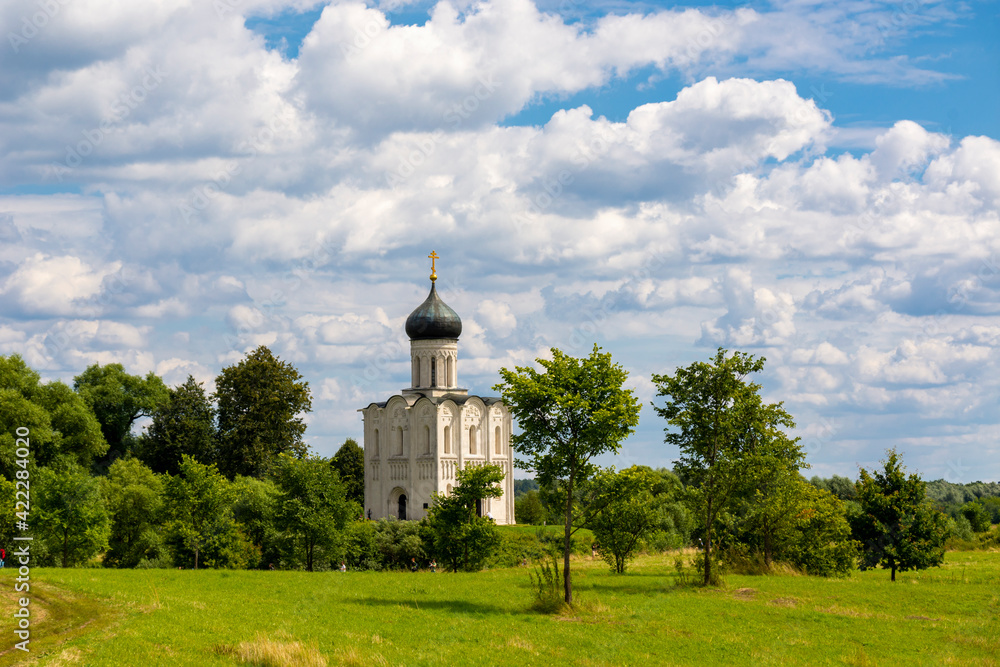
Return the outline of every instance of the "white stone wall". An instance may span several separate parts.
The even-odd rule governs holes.
[[[488,512],[498,524],[514,523],[513,490],[513,457],[510,447],[511,417],[505,406],[497,404],[487,407],[480,397],[469,397],[462,405],[446,399],[439,406],[418,394],[392,396],[383,409],[374,404],[362,410],[364,421],[365,483],[365,511],[371,510],[372,519],[397,516],[399,495],[407,496],[407,519],[418,520],[426,515],[424,504],[430,505],[434,493],[445,493],[457,484],[456,471],[467,465],[494,463],[501,465],[507,474],[503,483],[504,497],[486,500],[483,512]]]

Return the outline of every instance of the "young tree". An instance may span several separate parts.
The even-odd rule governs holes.
[[[139,440],[137,456],[156,473],[177,474],[182,455],[186,454],[205,464],[217,463],[215,416],[215,410],[201,383],[189,375],[185,383],[169,389],[167,399],[155,408],[152,414],[152,422]]]
[[[493,520],[487,517],[477,516],[477,509],[486,498],[497,498],[502,496],[501,484],[504,478],[504,471],[499,465],[488,464],[467,466],[456,474],[458,483],[450,495],[435,494],[428,516],[428,524],[434,537],[434,548],[444,563],[457,573],[460,564],[465,570],[477,570],[498,544],[500,539]]]
[[[108,452],[96,462],[99,469],[105,470],[113,461],[131,451],[134,438],[130,432],[134,424],[140,417],[150,416],[158,405],[167,400],[168,390],[162,380],[151,371],[144,377],[126,374],[123,365],[115,363],[102,366],[96,363],[74,378],[74,388],[92,410],[100,424],[102,433],[108,444]]]
[[[628,375],[620,365],[612,364],[610,353],[602,353],[596,344],[588,358],[575,359],[553,347],[551,360],[536,359],[545,372],[540,373],[533,368],[517,367],[512,371],[505,368],[499,371],[503,382],[495,386],[517,420],[522,432],[512,436],[512,448],[526,459],[516,461],[519,468],[535,472],[537,480],[542,487],[559,485],[564,498],[564,590],[566,603],[572,603],[572,584],[570,568],[571,538],[576,529],[573,525],[574,492],[577,485],[591,477],[597,468],[590,461],[601,454],[618,451],[621,441],[633,432],[638,422],[640,405],[631,390],[622,389]]]
[[[545,519],[547,513],[541,502],[539,491],[536,489],[532,489],[524,494],[515,501],[515,519],[518,524],[541,525]]]
[[[236,365],[224,368],[216,380],[216,398],[218,410],[219,452],[219,468],[229,479],[239,475],[263,477],[282,452],[301,458],[307,454],[307,445],[302,439],[306,426],[300,414],[311,411],[310,389],[307,382],[301,381],[301,376],[293,366],[274,357],[266,346],[260,346]]]
[[[65,462],[54,468],[39,468],[33,480],[32,490],[34,525],[50,553],[60,554],[62,568],[87,561],[108,546],[109,518],[101,495],[98,481],[77,463]]]
[[[101,490],[111,518],[111,527],[108,550],[103,560],[104,567],[132,568],[145,558],[156,558],[162,549],[162,538],[159,530],[164,519],[163,480],[135,458],[117,460],[110,466],[107,477],[101,479]]]
[[[862,545],[862,569],[879,566],[891,570],[891,581],[895,581],[896,572],[939,566],[944,560],[943,544],[947,531],[947,520],[942,513],[929,507],[925,500],[925,484],[917,474],[906,475],[896,449],[889,449],[882,470],[871,474],[863,468],[856,484],[861,512],[852,519],[852,532]]]
[[[261,553],[261,565],[272,564],[280,560],[281,552],[281,541],[278,525],[277,515],[281,491],[271,479],[262,480],[251,477],[238,476],[234,481],[232,486],[235,498],[232,506],[234,518],[239,525],[242,531]]]
[[[776,539],[778,552],[781,558],[813,575],[826,576],[843,576],[849,574],[856,564],[859,544],[853,540],[843,501],[831,492],[816,488],[802,480],[795,480],[791,490],[791,503],[785,510],[791,521]]]
[[[594,504],[603,506],[588,524],[598,542],[602,557],[615,573],[623,574],[645,537],[658,527],[660,520],[660,502],[652,493],[657,480],[649,468],[636,466],[619,472],[612,470],[599,472],[588,486],[588,490],[593,497]]]
[[[339,473],[341,482],[345,485],[348,499],[354,501],[360,506],[364,507],[364,451],[353,438],[347,438],[331,460],[331,464]]]
[[[738,352],[727,358],[725,349],[719,348],[711,363],[696,362],[685,368],[678,368],[674,376],[653,374],[652,379],[659,389],[657,395],[668,399],[663,407],[654,406],[656,412],[668,421],[665,442],[680,448],[680,458],[675,468],[687,484],[693,509],[698,516],[704,536],[704,585],[712,584],[713,529],[720,515],[732,506],[735,500],[749,491],[756,480],[766,478],[775,465],[787,470],[796,468],[803,455],[796,440],[787,438],[781,428],[794,428],[794,422],[779,404],[763,404],[759,394],[759,385],[745,381],[748,374],[762,371],[765,359]]]
[[[991,523],[991,516],[980,502],[976,501],[970,501],[959,507],[959,513],[969,521],[972,531],[976,533],[980,533],[989,530]]]
[[[193,568],[198,569],[200,565],[224,567],[243,567],[248,559],[247,551],[248,541],[236,525],[232,515],[233,492],[231,485],[218,471],[215,465],[204,465],[185,454],[182,458],[178,475],[170,478],[166,486],[167,509],[171,519],[167,526],[168,533],[178,552],[175,557],[182,562],[189,556],[193,556]]]
[[[280,491],[277,514],[280,524],[293,541],[302,545],[307,571],[313,571],[316,548],[328,548],[334,545],[338,534],[354,516],[360,512],[360,506],[346,498],[346,492],[337,472],[325,458],[296,459],[282,454],[276,467],[275,478]]]

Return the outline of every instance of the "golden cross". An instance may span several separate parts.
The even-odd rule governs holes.
[[[432,250],[431,254],[427,257],[432,259],[432,272],[429,278],[433,281],[431,282],[436,281],[437,276],[435,267],[436,259],[440,258],[435,251]]]

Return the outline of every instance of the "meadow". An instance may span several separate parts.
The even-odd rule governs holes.
[[[1000,551],[948,552],[944,567],[899,574],[894,585],[885,571],[857,572],[845,579],[822,579],[789,573],[765,576],[728,575],[721,589],[679,585],[672,554],[641,557],[625,575],[612,575],[603,562],[580,556],[574,562],[577,609],[551,616],[532,612],[528,567],[474,573],[218,571],[67,569],[32,569],[32,653],[13,652],[14,569],[0,570],[0,590],[5,611],[0,619],[0,665],[223,665],[246,664],[328,665],[725,665],[794,664],[827,665],[997,665],[1000,661]],[[281,654],[277,662],[252,662],[252,655],[262,652]]]

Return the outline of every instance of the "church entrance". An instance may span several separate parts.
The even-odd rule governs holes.
[[[398,499],[398,516],[397,514],[399,520],[406,520],[407,516],[406,514],[407,508],[407,500],[406,496],[401,494]]]

